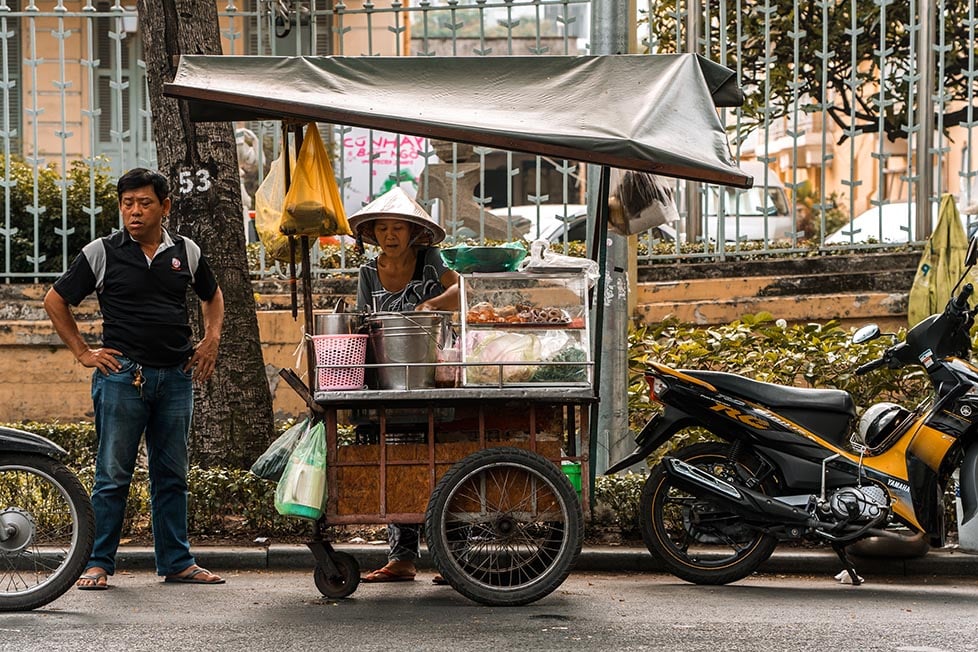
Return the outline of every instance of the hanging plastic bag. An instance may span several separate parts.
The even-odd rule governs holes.
[[[255,198],[256,213],[255,220],[255,227],[267,256],[273,260],[290,263],[290,247],[289,238],[281,232],[279,227],[283,217],[283,208],[286,194],[284,158],[284,151],[271,165],[267,174],[256,191]],[[298,262],[305,258],[302,248],[297,246],[296,255]]]
[[[316,237],[338,235],[352,235],[345,213],[342,201],[329,158],[315,123],[310,123],[307,128],[291,178],[291,184],[285,196],[283,217],[279,225],[280,232],[287,235]]]
[[[292,453],[276,488],[275,499],[275,507],[278,513],[287,516],[316,520],[322,516],[326,497],[326,449],[325,424],[321,421],[308,428]]]
[[[532,272],[569,271],[584,271],[590,286],[600,277],[597,261],[586,258],[558,254],[551,250],[549,240],[534,240],[530,245],[530,254],[522,262],[519,270]]]
[[[612,191],[610,197],[609,226],[624,236],[639,233],[660,225],[673,223],[680,218],[675,202],[673,189],[666,180],[651,173],[612,169],[610,180]]]
[[[302,436],[309,427],[309,417],[300,420],[281,435],[269,446],[267,450],[258,457],[250,469],[251,473],[261,478],[274,481],[279,481],[291,456]]]

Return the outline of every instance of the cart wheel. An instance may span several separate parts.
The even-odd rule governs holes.
[[[431,497],[426,514],[426,534],[429,551],[439,572],[458,591],[470,599],[487,605],[510,606],[527,604],[548,595],[565,580],[581,550],[583,535],[583,514],[576,493],[565,476],[554,463],[535,453],[517,448],[491,448],[479,451],[459,461],[440,480]]]
[[[329,555],[337,569],[337,573],[329,574],[321,565],[317,563],[314,570],[314,583],[323,596],[336,599],[347,597],[355,591],[360,582],[359,565],[355,558],[347,553],[334,551]]]

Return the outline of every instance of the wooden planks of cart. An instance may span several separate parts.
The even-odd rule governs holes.
[[[392,389],[322,390],[286,370],[282,375],[328,428],[327,506],[309,546],[316,559],[314,583],[326,597],[351,595],[359,583],[359,566],[355,558],[334,548],[322,534],[328,524],[423,523],[430,555],[439,572],[460,593],[487,605],[524,605],[548,595],[566,578],[579,554],[593,487],[603,315],[606,307],[610,168],[745,188],[753,183],[733,162],[717,108],[739,106],[744,100],[732,71],[696,55],[680,55],[520,56],[447,58],[401,57],[294,57],[182,56],[174,80],[164,85],[164,95],[184,101],[194,121],[282,120],[283,131],[301,141],[303,123],[316,122],[363,127],[590,163],[600,167],[591,255],[600,274],[585,294],[588,326],[577,333],[587,352],[584,377],[567,382],[542,382],[507,372],[506,360],[487,374],[489,363],[462,356],[459,386]],[[310,380],[319,373],[312,340],[312,280],[305,264],[300,271]],[[570,482],[580,467],[580,494]]]

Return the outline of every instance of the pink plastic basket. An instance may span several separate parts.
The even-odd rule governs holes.
[[[312,336],[317,362],[317,386],[319,390],[349,390],[362,389],[364,385],[364,368],[368,336],[356,334],[354,335],[320,335]],[[357,365],[355,367],[337,368],[337,366]]]

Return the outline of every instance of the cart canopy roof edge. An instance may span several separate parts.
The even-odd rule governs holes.
[[[654,173],[665,176],[745,188],[752,186],[752,179],[735,165],[716,108],[740,106],[744,98],[732,70],[693,54],[660,55],[445,57],[295,57],[183,55],[173,82],[165,84],[163,95],[188,101],[192,121],[285,120],[334,123],[447,140]]]

